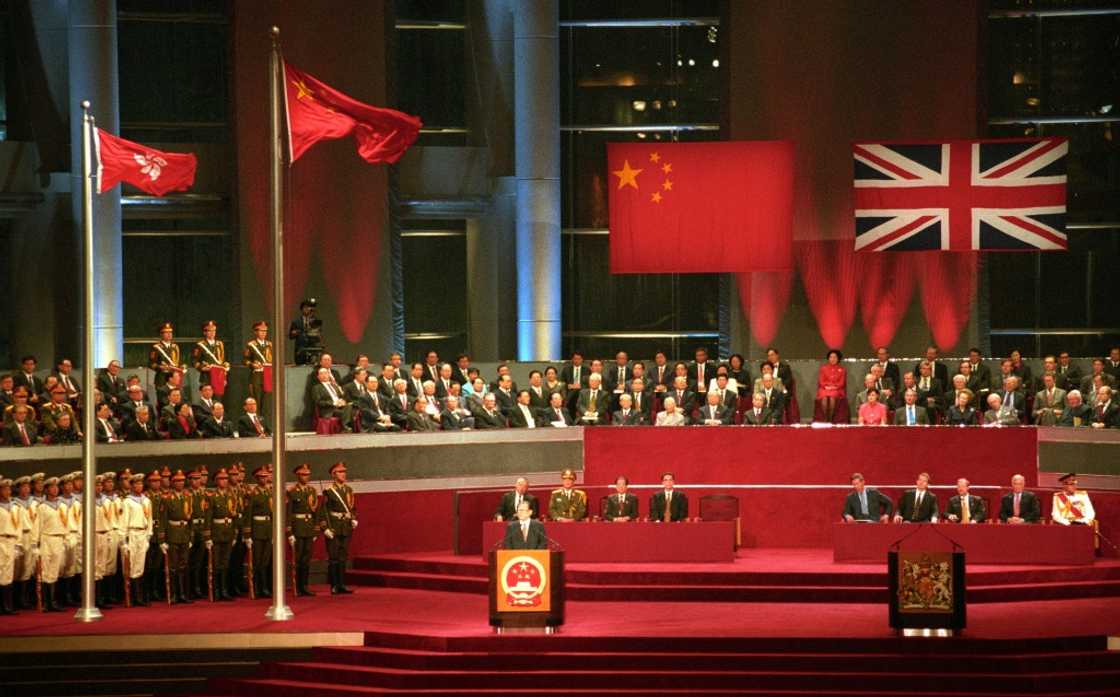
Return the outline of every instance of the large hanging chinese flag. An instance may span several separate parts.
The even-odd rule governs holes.
[[[612,273],[690,273],[780,271],[792,269],[793,144],[785,141],[729,141],[697,143],[608,143],[610,267]]]
[[[359,156],[370,163],[395,163],[417,138],[422,124],[419,118],[391,109],[372,106],[356,100],[286,63],[283,67],[289,132],[290,162],[295,162],[310,147],[321,140],[339,138],[352,134],[356,140]]]

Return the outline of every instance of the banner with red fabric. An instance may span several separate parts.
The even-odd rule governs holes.
[[[702,273],[762,271],[785,271],[792,268],[793,144],[786,141],[729,141],[698,143],[608,143],[608,195],[611,273]]]
[[[94,153],[98,182],[98,193],[103,193],[123,181],[158,197],[174,191],[186,191],[194,184],[197,162],[196,155],[189,153],[173,153],[161,151],[108,133],[99,128],[95,128]]]

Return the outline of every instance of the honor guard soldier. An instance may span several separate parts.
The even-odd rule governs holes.
[[[191,603],[187,582],[188,570],[188,555],[192,542],[192,526],[193,512],[192,493],[185,491],[186,475],[179,469],[172,477],[172,492],[165,497],[162,516],[165,538],[159,547],[166,556],[167,573],[170,579],[171,593],[170,601],[175,604]]]
[[[328,555],[328,577],[332,594],[349,594],[353,592],[345,586],[344,578],[348,557],[348,548],[351,537],[358,524],[355,508],[355,499],[353,490],[347,483],[347,470],[344,462],[337,462],[329,469],[333,482],[323,491],[322,522]]]
[[[574,471],[566,468],[561,474],[562,486],[552,492],[549,505],[549,517],[554,520],[568,522],[583,520],[587,514],[587,496],[584,491],[575,489],[574,485],[576,477]]]
[[[115,505],[113,501],[105,492],[103,487],[107,476],[99,473],[94,480],[97,486],[94,510],[95,524],[95,567],[93,571],[95,580],[95,605],[100,608],[108,608],[112,603],[106,588],[109,582],[110,557],[115,555],[117,549],[114,545],[113,534],[116,524]]]
[[[38,522],[39,546],[41,557],[39,577],[44,609],[49,612],[57,612],[63,609],[56,595],[55,589],[65,558],[66,537],[69,533],[69,510],[59,496],[60,481],[58,477],[51,477],[44,480],[45,498],[38,508]]]
[[[243,464],[235,461],[228,470],[229,487],[236,502],[236,512],[234,522],[234,537],[231,545],[228,571],[225,586],[226,592],[234,598],[248,593],[245,565],[247,549],[246,542],[250,535],[242,530],[250,528],[250,522],[245,520],[247,513],[247,487],[244,482],[245,470]]]
[[[318,534],[320,523],[318,511],[319,507],[318,491],[310,483],[311,468],[305,463],[292,470],[298,481],[286,491],[287,509],[287,524],[288,542],[292,546],[295,569],[295,591],[297,596],[311,596],[316,595],[307,587],[311,560],[312,545]]]
[[[121,545],[121,560],[129,595],[133,604],[144,606],[149,604],[149,596],[147,585],[144,581],[147,569],[146,564],[149,548],[153,546],[155,530],[154,502],[144,491],[145,477],[141,472],[130,477],[131,492],[122,501],[120,527],[122,536]]]
[[[1063,487],[1062,491],[1054,493],[1053,498],[1051,518],[1056,523],[1063,525],[1093,525],[1095,520],[1095,512],[1087,492],[1077,490],[1077,475],[1073,473],[1068,473],[1058,479]]]
[[[36,518],[36,511],[39,501],[31,496],[31,476],[22,476],[15,480],[16,495],[12,502],[20,508],[20,538],[18,542],[24,552],[16,559],[15,582],[15,606],[20,609],[30,609],[34,607],[34,584],[32,580],[39,554]]]
[[[22,535],[22,508],[11,500],[13,480],[0,476],[0,615],[15,615],[14,586],[17,556],[21,555],[23,551],[21,543]]]
[[[80,555],[80,541],[78,537],[80,526],[73,488],[74,472],[59,476],[60,490],[58,499],[66,507],[66,522],[67,530],[64,540],[64,552],[56,588],[57,595],[64,606],[77,606],[80,602],[80,594],[77,576],[78,571],[76,558]]]
[[[251,487],[247,495],[246,515],[248,527],[242,531],[249,536],[246,543],[252,556],[254,576],[253,581],[257,597],[271,598],[272,568],[272,521],[273,517],[272,484],[272,474],[270,466],[257,467],[253,474],[257,483]]]
[[[264,402],[265,395],[271,392],[272,381],[271,376],[273,356],[272,351],[272,343],[268,338],[268,324],[263,321],[258,321],[253,324],[254,337],[247,342],[243,354],[243,364],[251,369],[249,387],[249,395],[258,401],[263,411],[265,407]]]
[[[191,360],[192,364],[199,374],[199,385],[212,385],[214,396],[220,399],[224,394],[230,365],[226,358],[224,342],[216,338],[217,324],[211,320],[202,325],[203,339],[195,344],[191,353]]]
[[[188,565],[188,585],[183,594],[189,593],[193,600],[209,596],[208,589],[210,582],[208,575],[208,556],[212,547],[211,542],[211,491],[205,488],[206,470],[204,466],[190,472],[190,491],[192,508],[191,529],[192,537]]]
[[[99,502],[98,506],[104,506],[108,509],[104,513],[109,519],[110,524],[108,535],[109,546],[104,563],[104,568],[100,570],[102,581],[103,593],[109,604],[120,602],[123,596],[118,593],[119,585],[119,576],[118,551],[120,547],[122,537],[120,525],[123,498],[117,494],[117,474],[111,471],[101,474],[102,480],[100,491],[100,495],[104,500]]]
[[[210,505],[210,546],[208,552],[212,561],[211,578],[214,585],[214,601],[230,601],[234,597],[230,592],[229,576],[230,560],[233,542],[238,532],[238,519],[240,512],[240,494],[230,486],[229,475],[225,469],[219,469],[215,477],[216,486],[209,499]]]
[[[172,373],[184,374],[186,367],[182,360],[179,345],[173,341],[173,325],[169,322],[164,322],[158,329],[160,340],[152,344],[149,351],[149,368],[155,372],[155,383],[157,388],[165,385]]]
[[[146,548],[147,559],[141,566],[144,572],[145,597],[149,600],[163,600],[166,586],[162,545],[166,540],[166,530],[163,512],[165,504],[165,494],[161,472],[154,469],[146,478],[146,495],[150,503],[152,522],[152,541]]]

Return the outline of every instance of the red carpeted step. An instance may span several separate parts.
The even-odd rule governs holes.
[[[474,652],[455,652],[368,647],[317,648],[313,660],[320,662],[417,670],[451,670],[484,669],[499,665],[508,670],[550,670],[578,666],[582,669],[640,669],[690,671],[716,670],[732,667],[742,670],[791,670],[811,665],[820,670],[852,670],[862,672],[881,672],[904,671],[914,666],[915,656],[898,653],[771,653],[590,652],[554,652],[535,654]],[[1120,652],[1070,652],[1029,654],[1012,656],[974,655],[956,656],[949,654],[922,656],[920,660],[937,665],[952,665],[955,673],[1013,672],[1060,673],[1074,670],[1111,669],[1120,670]]]
[[[599,586],[577,584],[566,585],[567,599],[575,601],[620,602],[739,602],[814,603],[885,603],[887,599],[887,587],[875,588],[860,586],[754,586],[677,585]]]
[[[421,573],[357,570],[347,571],[346,577],[347,583],[360,586],[367,586],[482,594],[488,592],[488,578]]]
[[[970,603],[1011,602],[1049,600],[1061,600],[1079,598],[1096,598],[1120,596],[1120,581],[1068,581],[1066,582],[1021,584],[990,586],[968,586],[967,596]]]
[[[486,578],[488,574],[488,566],[472,558],[464,557],[460,560],[442,558],[436,559],[428,559],[412,556],[405,557],[393,556],[364,556],[353,559],[353,570],[408,572],[415,573],[444,574],[457,576]]]

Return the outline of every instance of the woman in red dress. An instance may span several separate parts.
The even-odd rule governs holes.
[[[840,363],[842,356],[840,351],[833,349],[828,352],[826,364],[822,365],[819,370],[817,398],[821,403],[824,418],[827,423],[833,423],[838,399],[846,399],[846,371]]]

